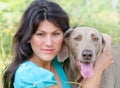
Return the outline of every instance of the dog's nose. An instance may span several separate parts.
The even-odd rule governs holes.
[[[90,50],[87,49],[82,51],[82,55],[83,59],[88,60],[90,60],[92,58],[93,54],[94,53]]]

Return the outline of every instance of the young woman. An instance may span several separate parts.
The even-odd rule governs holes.
[[[9,67],[6,70],[3,77],[4,87],[5,88],[71,88],[66,75],[62,67],[62,63],[58,62],[56,57],[58,53],[59,53],[62,46],[63,40],[63,35],[65,31],[69,29],[69,18],[65,11],[57,4],[53,2],[45,0],[34,0],[29,6],[24,13],[19,27],[13,39],[13,52],[14,50],[13,60]],[[99,87],[99,81],[101,77],[102,72],[110,65],[112,61],[111,62],[109,51],[105,51],[99,58],[103,58],[101,62],[101,64],[97,63],[96,64],[95,70],[96,72],[95,77],[92,78],[84,81],[84,85],[88,85],[88,88],[95,88]],[[104,61],[106,63],[102,63],[103,59]],[[101,70],[96,70],[99,69]],[[97,83],[95,82],[98,81]]]

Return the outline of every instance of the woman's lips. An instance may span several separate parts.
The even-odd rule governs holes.
[[[45,52],[50,53],[54,51],[54,49],[41,49]]]

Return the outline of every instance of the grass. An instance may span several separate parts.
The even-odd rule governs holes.
[[[52,0],[58,3],[68,14],[70,17],[70,23],[71,27],[74,26],[88,26],[96,28],[102,32],[109,34],[112,38],[113,42],[113,44],[120,44],[120,6],[120,2],[115,2],[114,0],[115,6],[112,1],[111,3],[112,0],[75,0]],[[11,57],[10,47],[11,47],[12,38],[15,32],[18,25],[18,23],[22,14],[28,5],[32,0],[20,0],[16,1],[12,0],[1,0],[0,3],[0,31],[1,29],[0,34],[0,72],[1,72],[5,66],[6,65],[12,60],[8,59]],[[2,85],[0,81],[0,86]],[[1,77],[1,73],[0,74],[0,78]]]

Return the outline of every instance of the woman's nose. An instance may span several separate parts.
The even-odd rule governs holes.
[[[52,37],[48,36],[45,41],[47,46],[51,46],[52,44]]]

